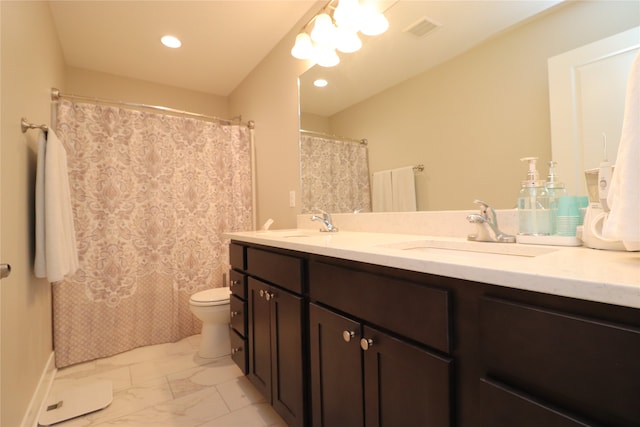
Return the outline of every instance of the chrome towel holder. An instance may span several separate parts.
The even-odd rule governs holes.
[[[22,133],[26,133],[28,129],[40,129],[44,131],[45,133],[48,132],[48,126],[45,124],[38,125],[28,122],[24,117],[22,118],[21,119],[21,127]]]

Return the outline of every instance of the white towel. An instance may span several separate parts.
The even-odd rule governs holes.
[[[603,225],[603,236],[611,239],[623,241],[628,250],[632,247],[636,250],[640,249],[640,53],[635,59],[632,65],[626,91],[625,108],[621,137],[614,170],[607,199],[607,203],[611,209]]]
[[[45,242],[44,195],[44,181],[45,177],[44,172],[45,164],[46,140],[44,132],[40,132],[38,140],[35,192],[35,253],[34,270],[35,276],[41,278],[46,276]]]
[[[393,195],[391,173],[389,169],[373,173],[372,192],[372,212],[389,212],[393,210]]]
[[[44,133],[39,134],[36,185],[36,256],[34,264],[34,272],[37,277],[45,277],[52,283],[62,280],[65,276],[73,274],[78,268],[78,259],[68,177],[66,153],[62,144],[53,131],[49,130],[45,143]]]
[[[416,203],[415,178],[415,174],[412,166],[402,167],[391,171],[393,202],[392,210],[396,212],[416,211],[417,206]]]

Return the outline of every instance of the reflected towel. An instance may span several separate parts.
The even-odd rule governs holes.
[[[391,170],[392,190],[393,198],[392,211],[397,212],[416,211],[415,173],[412,166],[409,166]]]
[[[53,131],[49,129],[47,139],[41,131],[38,143],[38,156],[36,174],[36,258],[34,264],[34,272],[37,277],[45,277],[52,283],[62,280],[65,276],[73,274],[78,268],[78,259],[68,177],[66,152],[62,144]]]
[[[388,212],[393,210],[393,201],[392,178],[391,172],[389,169],[373,173],[372,186],[372,212]]]
[[[623,241],[629,249],[628,243],[635,243],[636,248],[640,243],[640,105],[640,53],[635,59],[632,65],[626,91],[625,110],[621,136],[615,167],[612,177],[607,202],[611,210],[603,225],[603,235],[608,238]]]

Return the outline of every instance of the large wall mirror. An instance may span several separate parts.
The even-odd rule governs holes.
[[[353,152],[362,151],[361,139],[367,140],[365,153],[370,181],[375,172],[423,166],[423,170],[415,169],[416,210],[474,209],[473,199],[483,199],[496,208],[514,208],[521,179],[526,178],[526,166],[518,159],[530,156],[539,157],[539,173],[545,177],[552,154],[548,67],[548,59],[640,25],[640,4],[636,1],[404,1],[392,2],[385,13],[391,24],[386,34],[364,40],[364,47],[356,53],[341,55],[341,63],[334,68],[313,67],[300,76],[300,127],[308,137],[338,139]],[[344,203],[333,205],[331,193],[345,184],[319,180],[313,192],[322,187],[328,189],[322,200],[305,203],[306,182],[302,182],[302,210],[304,214],[315,207],[336,212],[352,212],[366,205],[353,194],[342,198]],[[343,168],[362,169],[360,157],[340,152]],[[301,156],[301,176],[305,176],[306,165],[322,156],[307,152]],[[559,163],[558,170],[561,179],[573,180],[568,164]],[[328,87],[316,88],[312,83],[319,78],[328,80]],[[340,176],[340,168],[330,171],[333,176]],[[363,187],[355,181],[348,184],[352,188]],[[325,146],[325,152],[341,151]]]

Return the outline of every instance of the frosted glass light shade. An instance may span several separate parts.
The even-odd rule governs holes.
[[[340,61],[340,59],[336,52],[334,48],[322,45],[316,45],[314,49],[314,54],[315,60],[317,64],[323,67],[332,67],[338,65]]]
[[[359,31],[361,22],[361,9],[357,0],[340,0],[337,7],[334,12],[333,16],[338,28],[343,28],[352,32],[356,32]]]
[[[336,48],[341,52],[346,53],[350,53],[355,52],[362,47],[362,43],[360,39],[356,33],[345,29],[339,26],[336,32]]]
[[[333,24],[332,19],[327,13],[322,13],[316,17],[313,29],[310,36],[313,41],[319,44],[330,46],[333,44],[335,35],[335,27]]]
[[[368,36],[376,36],[381,34],[385,32],[389,27],[389,23],[383,13],[379,12],[371,5],[367,5],[362,8],[363,12],[363,16],[360,31],[364,34]]]
[[[313,55],[314,51],[312,42],[310,36],[306,33],[301,33],[296,36],[296,40],[294,45],[290,52],[292,56],[298,59],[304,60],[311,59]]]

